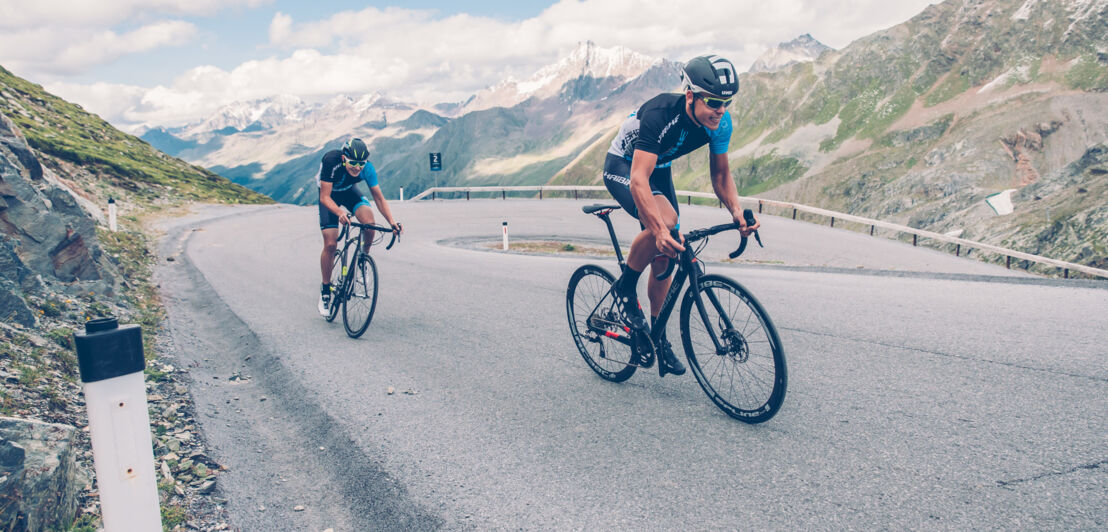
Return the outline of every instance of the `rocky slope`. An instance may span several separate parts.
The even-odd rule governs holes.
[[[212,530],[220,524],[220,505],[212,503],[211,492],[218,466],[206,458],[202,440],[191,430],[187,389],[178,383],[185,375],[157,357],[156,334],[163,314],[149,276],[152,256],[142,220],[194,201],[252,203],[272,201],[205,170],[168,157],[138,139],[118,131],[97,118],[0,68],[0,314],[0,415],[79,427],[87,424],[72,337],[88,319],[110,316],[143,326],[152,419],[160,461],[163,519],[170,529],[181,530],[189,519]],[[98,511],[87,433],[78,429],[73,454],[85,480],[78,498],[80,511],[75,530],[96,530]],[[114,199],[119,210],[119,232],[106,229],[107,199]]]
[[[1096,202],[1092,191],[1103,190],[1106,178],[1101,156],[1108,134],[1108,0],[1041,1],[1037,0],[949,0],[931,6],[905,23],[863,38],[842,49],[781,71],[741,75],[741,91],[731,110],[735,134],[732,140],[731,167],[742,194],[782,199],[942,232],[963,230],[963,237],[1064,260],[1102,266],[1106,260],[1104,201]],[[694,154],[674,166],[678,188],[708,191],[706,157]],[[600,150],[594,159],[576,161],[556,181],[595,183]],[[983,202],[986,196],[1010,188],[1014,189],[1015,214],[997,217]]]

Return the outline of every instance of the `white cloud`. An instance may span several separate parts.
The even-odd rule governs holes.
[[[141,53],[163,46],[185,44],[196,32],[195,25],[181,21],[159,21],[122,34],[109,30],[72,29],[67,31],[65,40],[58,40],[56,29],[42,28],[18,31],[0,32],[0,63],[20,72],[28,71],[32,74],[74,74],[83,72],[93,65],[108,63],[125,55]]]
[[[255,8],[272,2],[274,0],[30,0],[0,0],[0,29],[14,29],[32,27],[85,27],[102,27],[155,14],[194,15],[210,15],[222,9],[233,7]]]
[[[588,39],[603,47],[623,46],[644,54],[676,60],[713,52],[727,57],[743,70],[768,48],[806,33],[837,49],[858,38],[905,21],[928,5],[928,0],[838,0],[779,0],[772,2],[733,2],[712,4],[691,0],[560,0],[535,17],[518,22],[461,14],[445,16],[435,11],[388,7],[339,12],[318,20],[298,20],[283,12],[274,13],[267,29],[271,56],[247,61],[230,70],[208,66],[192,67],[168,86],[152,88],[126,112],[105,113],[109,121],[147,120],[158,123],[176,123],[188,116],[197,120],[226,102],[288,93],[308,98],[338,93],[357,94],[379,91],[401,98],[428,101],[458,100],[508,77],[524,78],[573,49],[579,43]],[[159,0],[178,9],[214,9],[219,0]],[[170,44],[135,31],[128,40],[154,46]],[[142,9],[138,1],[109,0],[134,11]],[[102,62],[109,59],[110,52],[88,53]],[[29,32],[21,38],[46,40],[50,37]],[[103,38],[106,50],[121,39]],[[0,50],[5,50],[5,37],[0,32]],[[238,0],[247,5],[257,0]],[[68,87],[75,95],[80,89]]]

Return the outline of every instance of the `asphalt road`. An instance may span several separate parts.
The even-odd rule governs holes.
[[[725,274],[748,286],[770,312],[782,336],[789,364],[789,391],[781,412],[770,422],[750,427],[718,411],[692,378],[640,372],[623,385],[604,382],[585,366],[568,333],[563,300],[571,271],[588,261],[616,269],[613,259],[506,253],[480,248],[499,241],[504,220],[512,240],[553,236],[564,241],[605,243],[604,225],[579,210],[584,201],[485,200],[392,204],[407,233],[393,251],[375,250],[381,282],[377,312],[366,336],[354,341],[316,314],[320,238],[314,207],[216,209],[173,222],[162,242],[159,277],[169,310],[169,343],[189,370],[203,432],[229,471],[218,478],[235,526],[243,530],[498,529],[1031,529],[1108,529],[1108,283],[1050,281],[892,241],[764,215],[765,249],[748,250],[749,264],[716,264],[736,243],[717,236],[705,252],[710,272]],[[686,207],[681,221],[686,229],[729,221],[717,208]],[[638,226],[622,213],[616,228],[626,244]]]

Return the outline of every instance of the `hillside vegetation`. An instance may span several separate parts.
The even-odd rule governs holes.
[[[1102,200],[1108,176],[1104,153],[1108,135],[1108,2],[1097,0],[1054,2],[983,0],[950,0],[931,6],[905,23],[857,40],[842,50],[826,52],[816,60],[779,71],[742,75],[740,92],[730,110],[734,128],[730,153],[731,171],[741,193],[806,204],[940,232],[962,230],[963,237],[1049,257],[1102,267],[1108,264],[1108,203]],[[702,150],[673,165],[677,188],[710,192],[706,154]],[[599,147],[555,176],[553,183],[597,184],[604,153]],[[984,204],[985,196],[1013,188],[1014,215],[998,216]]]
[[[184,201],[207,201],[225,203],[265,203],[273,201],[261,194],[231,182],[205,169],[168,156],[138,138],[119,131],[95,115],[85,112],[80,106],[65,101],[43,90],[41,86],[21,79],[0,66],[0,112],[9,117],[19,128],[32,148],[47,156],[42,162],[49,166],[53,163],[61,173],[68,174],[64,166],[82,176],[77,182],[90,192],[109,187],[121,189],[140,202],[164,201],[174,198]]]

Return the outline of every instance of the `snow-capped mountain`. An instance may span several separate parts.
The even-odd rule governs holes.
[[[777,71],[798,63],[813,61],[824,52],[833,49],[816,40],[809,34],[804,34],[791,41],[781,43],[776,47],[766,51],[750,67],[749,72],[753,73]]]
[[[555,63],[543,67],[525,81],[509,79],[479,92],[460,109],[461,113],[496,107],[511,107],[531,97],[545,98],[557,95],[567,81],[584,77],[621,79],[625,81],[637,77],[661,60],[637,53],[625,47],[601,48],[591,41],[580,42],[572,52]]]
[[[271,128],[287,122],[301,120],[313,107],[296,96],[288,95],[278,95],[271,97],[249,101],[233,102],[222,107],[205,120],[186,127],[182,133],[183,137],[195,137],[218,131],[225,131],[229,128],[239,132],[250,128]]]

